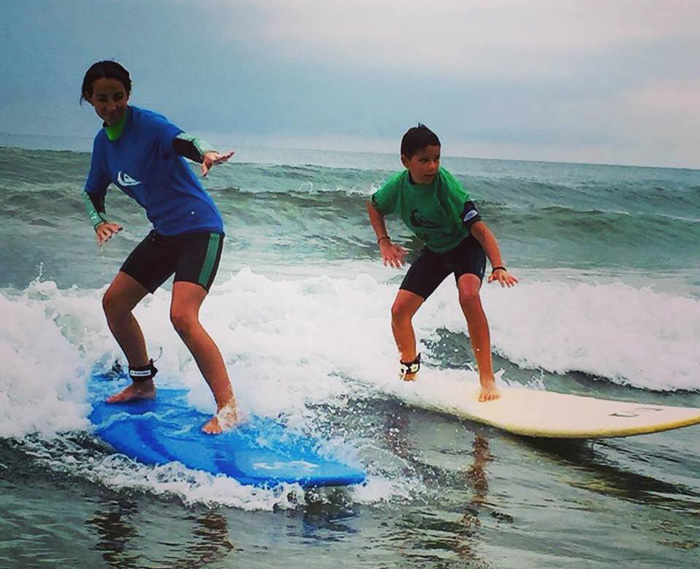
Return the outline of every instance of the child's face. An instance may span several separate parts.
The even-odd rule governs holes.
[[[126,111],[129,96],[125,89],[123,84],[117,79],[105,78],[100,78],[93,83],[92,90],[92,94],[86,98],[90,104],[94,107],[96,113],[107,125],[111,126],[118,123],[121,119]]]
[[[412,180],[417,184],[429,185],[433,181],[438,171],[440,164],[440,153],[441,147],[438,145],[430,145],[421,149],[410,158],[403,156],[401,158],[403,165],[409,170]]]

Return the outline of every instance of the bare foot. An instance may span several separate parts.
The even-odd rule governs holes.
[[[400,374],[400,378],[404,381],[408,382],[417,380],[417,378],[418,372],[410,373],[411,372],[404,374]]]
[[[136,400],[143,399],[154,399],[156,394],[155,384],[151,379],[143,382],[133,383],[120,392],[107,398],[105,402],[112,404],[125,403]]]
[[[238,424],[239,420],[236,401],[233,397],[228,403],[218,410],[217,414],[208,421],[201,429],[205,434],[220,434],[225,431],[229,430]]]
[[[496,385],[494,378],[486,380],[481,380],[481,388],[479,396],[479,401],[482,402],[492,401],[500,398],[501,396],[499,391]]]

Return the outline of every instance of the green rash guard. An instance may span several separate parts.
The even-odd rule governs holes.
[[[394,213],[398,213],[407,227],[420,239],[424,242],[428,249],[437,253],[444,253],[453,249],[469,235],[471,224],[481,219],[476,212],[464,219],[465,207],[476,211],[471,203],[469,195],[458,181],[446,169],[440,168],[431,185],[412,184],[408,170],[397,173],[372,195],[371,202],[378,212],[384,216]]]

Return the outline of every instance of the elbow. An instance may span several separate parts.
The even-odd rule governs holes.
[[[485,235],[487,230],[485,224],[480,220],[473,223],[469,228],[470,233],[476,238],[481,241]]]

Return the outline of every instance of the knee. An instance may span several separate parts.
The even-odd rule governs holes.
[[[395,301],[391,308],[391,318],[393,322],[402,322],[411,320],[413,315],[410,310],[406,307],[404,303],[399,302]]]
[[[186,311],[182,311],[172,310],[170,314],[170,319],[173,326],[177,333],[182,337],[187,337],[191,335],[193,331],[198,325],[198,321],[196,316]]]
[[[460,287],[459,292],[459,302],[462,307],[467,308],[475,306],[480,304],[479,287]]]
[[[118,294],[114,293],[111,288],[104,294],[102,301],[102,307],[105,314],[108,319],[113,319],[119,317],[119,316],[129,312],[125,307]]]

